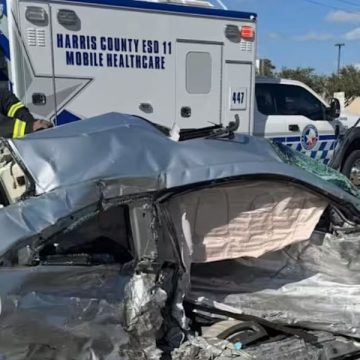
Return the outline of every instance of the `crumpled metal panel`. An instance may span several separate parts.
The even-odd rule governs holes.
[[[360,338],[360,307],[359,303],[360,293],[360,243],[356,234],[339,237],[328,235],[324,238],[318,234],[310,241],[295,244],[281,251],[267,254],[257,259],[240,259],[201,265],[195,263],[192,268],[192,277],[191,292],[187,297],[193,301],[203,303],[216,308],[224,309],[237,313],[243,313],[287,324],[343,334],[353,337]]]
[[[48,236],[51,232],[55,232],[59,230],[60,224],[56,227],[51,227],[62,219],[72,214],[91,206],[96,207],[100,200],[101,196],[101,191],[99,187],[96,183],[90,183],[69,187],[66,189],[58,189],[44,196],[31,198],[12,206],[0,209],[0,226],[1,230],[0,239],[0,256],[12,247],[23,241],[30,242],[33,237],[45,236],[44,231],[47,231]]]
[[[295,360],[315,360],[346,359],[344,358],[354,359],[360,357],[360,352],[359,343],[350,339],[333,335],[328,333],[318,332],[308,332],[317,339],[316,343],[312,344],[304,341],[303,339],[296,337],[291,337],[280,340],[267,343],[262,343],[256,344],[246,350],[249,354],[254,355],[256,359],[269,360],[277,359],[278,360],[286,360],[290,359]]]
[[[182,344],[180,347],[173,352],[172,357],[173,360],[191,360],[195,359],[200,360],[207,360],[211,359],[216,360],[256,360],[257,358],[251,355],[244,351],[239,350],[235,350],[234,346],[230,343],[224,340],[214,339],[205,339],[201,337],[195,337]]]
[[[273,338],[272,341],[255,343],[243,350],[235,350],[234,345],[226,341],[213,338],[209,338],[205,339],[201,337],[190,338],[190,339],[173,352],[173,360],[191,360],[195,359],[204,360],[212,359],[221,360],[254,360],[258,359],[265,360],[307,360],[355,358],[355,356],[359,356],[360,352],[359,343],[346,338],[335,336],[329,333],[317,332],[310,332],[318,341],[314,344],[307,343],[302,339],[294,336],[282,339],[277,339]]]
[[[293,178],[311,185],[315,189],[329,193],[338,201],[345,200],[360,210],[360,200],[339,187],[301,169],[284,163],[266,140],[239,135],[232,140],[220,139],[198,139],[176,144],[139,118],[118,114],[108,114],[103,116],[31,135],[21,140],[10,141],[12,148],[34,178],[39,196],[0,210],[0,255],[12,248],[29,243],[41,236],[45,238],[67,226],[60,222],[68,216],[82,210],[98,209],[103,199],[169,189],[182,186],[248,175],[270,174]],[[165,304],[166,294],[156,286],[153,275],[126,273],[94,267],[86,268],[37,266],[24,268],[2,268],[0,272],[0,295],[1,303],[0,326],[0,348],[8,360],[33,359],[91,359],[122,360],[160,357],[155,342],[157,332],[162,323],[161,310]],[[215,300],[233,308],[260,316],[292,323],[312,321],[311,312],[319,312],[317,320],[323,321],[323,327],[358,336],[358,315],[357,302],[360,280],[355,271],[345,268],[339,251],[331,259],[326,252],[327,246],[319,246],[321,257],[315,258],[299,245],[292,256],[304,256],[298,264],[286,253],[270,254],[261,259],[266,264],[243,260],[226,268],[217,268],[212,278],[206,263],[206,276],[197,275],[193,283],[194,297],[207,294],[211,304]],[[332,261],[338,274],[343,270],[343,282],[320,269]],[[333,295],[342,298],[343,302],[328,304],[325,298]],[[265,267],[269,260],[279,270],[275,274]],[[313,301],[312,307],[302,305],[297,299]],[[316,287],[325,290],[320,295],[313,292]],[[343,311],[334,313],[337,306],[345,306]],[[177,300],[181,299],[181,291],[175,295]],[[356,265],[358,260],[352,258],[352,265]],[[279,299],[285,300],[279,309]],[[180,306],[180,301],[176,301],[173,307]],[[275,289],[269,289],[269,284],[274,284]],[[218,292],[213,294],[216,285]]]
[[[162,324],[161,310],[167,297],[160,288],[154,287],[154,275],[137,274],[132,276],[132,271],[121,270],[118,266],[74,267],[67,266],[59,267],[39,267],[33,268],[4,268],[0,273],[0,299],[1,303],[0,324],[0,355],[2,359],[11,360],[101,360],[160,359],[161,353],[156,347],[156,334]]]
[[[20,140],[9,140],[11,147],[25,165],[35,181],[37,194],[48,192],[59,187],[65,187],[83,182],[105,180],[115,180],[120,188],[135,192],[144,192],[161,190],[219,179],[248,175],[270,174],[291,177],[312,185],[314,188],[323,189],[336,197],[352,202],[360,209],[360,200],[350,195],[335,185],[322,180],[319,176],[307,172],[300,168],[285,164],[267,140],[238,134],[232,139],[197,139],[178,143],[171,140],[147,122],[137,117],[115,113],[110,113],[97,117],[32,134]],[[134,183],[133,191],[128,187]]]

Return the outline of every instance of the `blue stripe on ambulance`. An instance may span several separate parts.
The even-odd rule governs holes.
[[[6,35],[2,32],[0,30],[0,51],[2,52],[8,63],[8,67],[9,67],[10,55],[10,47],[9,40]],[[7,1],[5,0],[0,0],[1,14],[2,15],[1,22],[2,20],[4,26],[7,26]],[[13,85],[7,74],[2,71],[0,71],[0,81],[3,82],[7,82],[8,84],[8,89],[13,92]]]
[[[3,16],[7,16],[7,4],[6,0],[0,0],[0,5],[2,6],[2,10]]]
[[[64,110],[59,114],[57,115],[56,120],[56,125],[62,125],[80,120],[80,117],[77,116],[66,110]]]
[[[234,10],[227,10],[212,8],[203,7],[187,6],[180,5],[167,3],[147,2],[143,1],[125,0],[77,0],[78,3],[83,3],[101,5],[109,5],[115,7],[123,7],[137,9],[151,10],[172,13],[192,14],[197,15],[202,15],[218,17],[241,19],[247,19],[254,20],[258,17],[256,13],[243,12]]]
[[[7,59],[10,59],[10,50],[9,41],[6,36],[2,33],[0,33],[0,48],[4,54]]]
[[[4,54],[7,59],[10,59],[10,52],[9,41],[8,39],[3,32],[0,31],[0,48]],[[0,0],[1,13],[2,17],[1,21],[7,25],[7,4],[6,0]]]

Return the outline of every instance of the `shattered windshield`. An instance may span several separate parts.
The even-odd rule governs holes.
[[[360,198],[360,191],[352,184],[350,180],[343,175],[337,171],[319,161],[310,158],[306,155],[298,151],[293,150],[287,146],[280,143],[274,141],[270,141],[274,148],[276,152],[284,162],[291,165],[296,166],[309,172],[319,177],[324,180],[329,182],[339,187],[345,191],[356,197]]]

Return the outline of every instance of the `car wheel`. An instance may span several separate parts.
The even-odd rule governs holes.
[[[351,180],[353,184],[357,187],[360,187],[360,150],[355,150],[349,155],[345,161],[342,169],[342,173]]]

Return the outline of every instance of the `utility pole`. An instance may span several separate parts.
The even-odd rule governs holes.
[[[335,47],[338,47],[338,58],[337,73],[338,77],[340,75],[340,71],[341,59],[341,48],[345,46],[345,44],[343,43],[339,43],[335,44]]]

